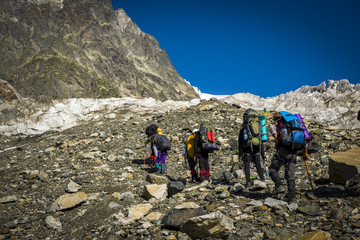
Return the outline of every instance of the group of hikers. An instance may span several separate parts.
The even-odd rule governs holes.
[[[310,136],[300,114],[292,114],[285,111],[273,113],[272,119],[276,123],[268,128],[275,139],[275,152],[268,170],[271,178],[275,184],[275,190],[271,193],[275,195],[285,192],[279,173],[280,168],[284,165],[288,191],[284,199],[290,201],[295,199],[296,188],[295,187],[295,166],[297,156],[302,155],[306,164],[307,155],[307,144],[310,140]],[[261,165],[261,158],[266,159],[264,144],[268,140],[267,123],[266,125],[267,113],[264,108],[264,114],[260,115],[255,109],[247,109],[243,115],[243,123],[238,136],[238,159],[244,163],[244,169],[246,182],[245,187],[248,188],[254,185],[254,178],[251,174],[251,165],[254,164],[258,174],[260,181],[265,181],[264,175],[264,171]],[[214,131],[208,124],[200,124],[199,129],[193,129],[191,135],[185,138],[184,145],[184,156],[187,160],[190,170],[192,182],[197,182],[210,181],[209,153],[219,150],[220,146],[215,143]],[[171,144],[168,138],[163,135],[161,130],[157,125],[153,124],[144,130],[148,137],[147,142],[151,142],[151,161],[158,173],[166,173],[166,167],[165,162],[167,155],[167,151],[171,149]],[[197,163],[199,166],[200,174],[198,175],[196,168]],[[311,179],[309,179],[312,187]]]

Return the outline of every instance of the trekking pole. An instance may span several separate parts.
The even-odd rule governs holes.
[[[309,157],[308,152],[307,154],[307,149],[306,147],[305,152],[304,157],[303,157],[307,171],[309,181],[313,192],[314,192],[314,190],[311,178],[310,179],[310,174],[309,169],[307,164],[307,160]]]

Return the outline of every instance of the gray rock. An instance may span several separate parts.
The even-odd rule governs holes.
[[[16,196],[14,195],[10,195],[12,196],[8,196],[0,198],[0,203],[4,203],[15,202],[18,200]]]
[[[181,230],[184,223],[188,221],[190,218],[202,215],[203,213],[203,209],[201,208],[196,208],[194,209],[175,209],[171,211],[164,216],[161,221],[161,223],[165,228]]]
[[[258,207],[261,207],[263,204],[261,200],[254,200],[249,202],[248,201],[247,205]]]
[[[71,193],[75,193],[76,192],[82,188],[82,186],[78,184],[71,180],[70,179],[66,185],[66,191]]]
[[[47,216],[49,217],[46,217],[45,221],[48,227],[55,229],[58,231],[61,231],[62,229],[62,224],[60,220],[59,219],[52,216]]]
[[[108,208],[114,209],[115,208],[119,208],[121,205],[116,202],[112,202],[114,201],[110,202],[108,206],[110,207]]]
[[[166,177],[162,175],[150,174],[149,173],[146,177],[146,181],[150,182],[148,183],[157,184],[165,184],[169,183],[169,179]]]
[[[126,148],[124,150],[125,153],[130,155],[134,153],[133,150]]]
[[[279,200],[272,198],[269,197],[265,199],[264,204],[265,205],[271,207],[278,207],[283,205],[287,206],[288,204],[287,202],[280,200]]]
[[[169,197],[170,197],[184,190],[184,183],[179,181],[172,181],[174,182],[169,182],[167,186],[168,188],[168,193]]]
[[[154,184],[150,184],[152,185],[148,185],[144,186],[144,190],[143,191],[142,196],[145,200],[149,200],[152,198],[154,198],[161,201],[166,199],[166,198],[168,195],[167,189],[167,185],[165,184],[159,184],[161,185]]]
[[[319,215],[319,206],[317,204],[313,204],[309,203],[298,207],[298,211],[304,214],[308,215],[315,216]]]
[[[298,208],[298,204],[294,203],[292,203],[287,206],[290,211],[296,211]]]
[[[218,212],[211,213],[209,214],[191,218],[183,225],[182,230],[192,238],[194,239],[205,238],[224,238],[230,235],[234,229],[233,220],[225,215],[218,211]]]
[[[347,215],[345,212],[338,208],[335,208],[331,210],[330,214],[330,218],[333,219],[337,220],[342,221],[346,219]]]
[[[50,212],[55,212],[55,211],[67,209],[72,208],[78,205],[87,200],[87,195],[83,192],[76,192],[78,193],[69,194],[65,194],[59,197],[52,205],[50,209]]]
[[[224,177],[226,181],[229,181],[235,178],[235,177],[230,171],[227,171],[223,172]]]

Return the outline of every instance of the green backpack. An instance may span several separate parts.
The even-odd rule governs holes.
[[[246,147],[251,147],[256,146],[256,147],[260,146],[261,138],[261,130],[260,117],[256,110],[252,109],[247,109],[243,115],[243,129],[244,127],[243,136],[243,146]]]

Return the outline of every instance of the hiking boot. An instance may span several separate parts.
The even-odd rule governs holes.
[[[251,182],[246,182],[245,187],[245,188],[249,188],[253,186]]]
[[[277,195],[281,193],[284,193],[285,191],[284,187],[281,185],[275,189],[272,193],[272,195]]]
[[[201,176],[199,180],[200,183],[204,182],[206,180],[205,176]]]
[[[287,193],[283,200],[289,203],[294,202],[296,199],[295,195],[291,194],[288,193],[288,195]]]
[[[196,176],[192,176],[191,181],[191,183],[195,183],[200,181],[200,178]]]

